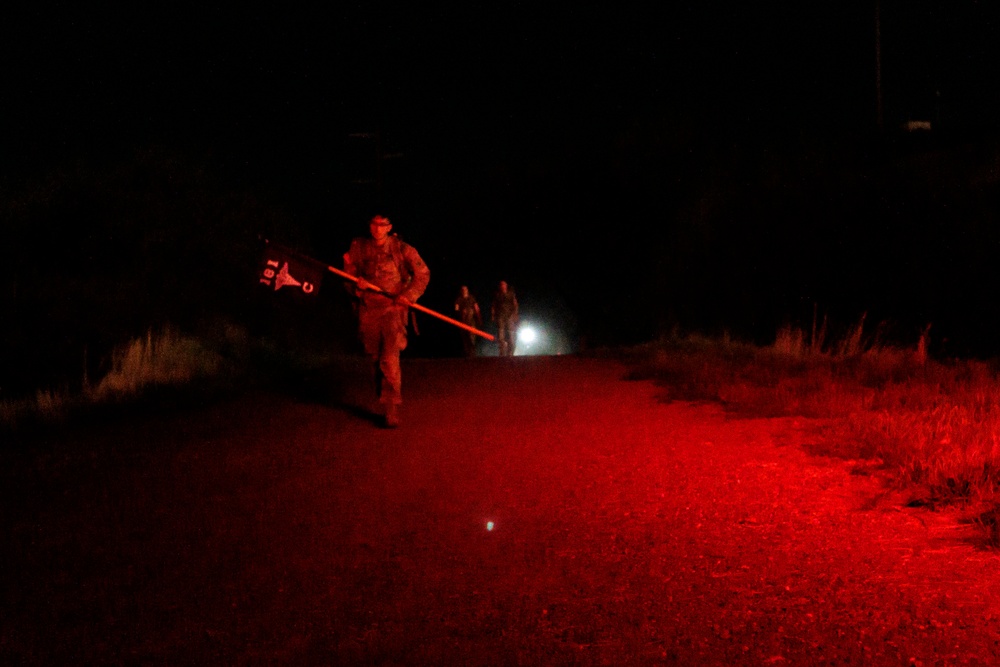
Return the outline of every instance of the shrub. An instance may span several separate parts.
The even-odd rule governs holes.
[[[73,411],[108,403],[120,403],[141,396],[145,391],[160,387],[184,387],[198,380],[219,377],[229,369],[222,355],[195,337],[182,335],[169,326],[156,334],[151,329],[145,336],[130,341],[114,350],[111,355],[110,369],[96,384],[92,384],[84,377],[81,393],[74,393],[67,390],[38,390],[30,397],[0,401],[0,427],[12,430],[26,422],[48,423],[61,420]]]
[[[732,341],[728,337],[715,341],[698,336],[671,336],[646,351],[634,376],[656,378],[670,400],[717,400],[732,412],[750,416],[802,416],[827,420],[827,436],[817,452],[852,459],[867,459],[884,474],[888,485],[911,491],[914,497],[931,504],[977,503],[990,505],[1000,489],[1000,381],[989,364],[973,360],[942,362],[928,358],[929,327],[924,329],[913,348],[886,344],[882,326],[869,338],[864,337],[864,317],[839,340],[817,345],[816,326],[812,337],[790,326],[779,329],[771,346],[755,346]],[[983,521],[994,530],[996,522]]]
[[[133,340],[112,353],[111,370],[94,386],[85,388],[85,397],[93,403],[135,395],[148,387],[184,385],[199,377],[208,377],[218,374],[223,361],[218,354],[202,345],[196,338],[182,336],[169,327],[156,335],[150,330],[145,337]]]

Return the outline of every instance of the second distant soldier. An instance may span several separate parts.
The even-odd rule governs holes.
[[[491,319],[496,323],[498,330],[498,342],[499,356],[514,356],[516,333],[519,317],[519,308],[517,299],[513,291],[505,281],[501,281],[494,296],[491,307]]]

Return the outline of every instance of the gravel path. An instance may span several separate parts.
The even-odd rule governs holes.
[[[5,664],[372,664],[988,665],[1000,663],[1000,557],[975,546],[974,531],[948,515],[900,507],[849,462],[809,456],[817,424],[795,419],[729,420],[716,406],[660,403],[652,383],[625,381],[626,369],[615,361],[573,357],[407,361],[403,426],[393,431],[374,427],[355,363],[295,382],[299,394],[258,392],[235,401],[180,413],[153,412],[71,430],[3,454],[3,611],[0,658]]]

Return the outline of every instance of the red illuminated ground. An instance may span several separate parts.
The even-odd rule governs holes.
[[[851,463],[809,457],[812,425],[794,420],[729,420],[716,407],[660,403],[652,383],[622,381],[626,370],[615,361],[562,357],[407,362],[403,426],[391,432],[375,428],[358,405],[368,393],[352,390],[353,368],[303,379],[302,394],[266,393],[179,415],[154,414],[64,434],[26,455],[3,454],[3,616],[0,658],[5,664],[542,664],[815,665],[996,664],[1000,656],[1000,558],[971,544],[971,529],[943,515],[876,500],[880,490],[872,478],[851,474]]]

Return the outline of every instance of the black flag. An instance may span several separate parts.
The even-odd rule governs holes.
[[[259,274],[259,283],[270,290],[276,292],[280,290],[308,295],[317,294],[327,267],[316,260],[306,257],[280,245],[268,242],[265,248]]]

